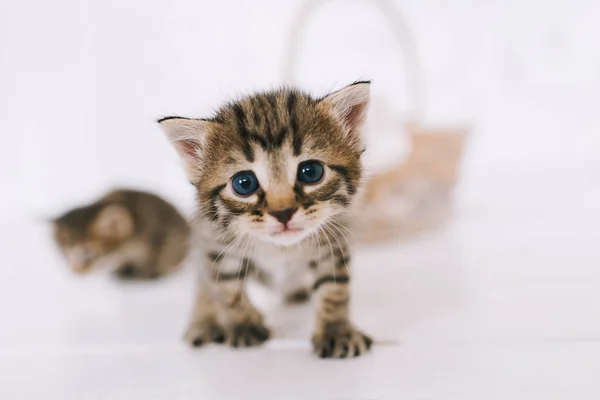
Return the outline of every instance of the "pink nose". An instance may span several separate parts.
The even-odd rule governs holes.
[[[285,225],[289,222],[294,214],[297,210],[297,208],[287,208],[289,209],[279,210],[269,211],[269,215],[270,214],[274,217],[281,223]]]

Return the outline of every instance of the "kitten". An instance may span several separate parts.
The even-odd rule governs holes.
[[[194,236],[192,250],[198,252],[198,263],[204,263],[193,317],[185,337],[194,347],[209,342],[225,342],[235,348],[262,344],[271,335],[261,315],[246,296],[245,283],[248,272],[261,271],[284,274],[279,286],[289,301],[306,299],[311,291],[316,297],[316,329],[312,338],[314,352],[321,357],[343,358],[357,356],[369,350],[373,340],[356,328],[349,318],[350,247],[344,239],[349,210],[356,197],[362,176],[361,156],[363,149],[360,133],[369,99],[370,82],[357,82],[319,100],[294,89],[283,89],[249,96],[224,106],[211,119],[165,118],[158,121],[182,159],[189,179],[197,191],[197,216],[193,224]]]
[[[156,195],[135,190],[114,190],[93,203],[70,211],[54,220],[54,238],[73,271],[80,273],[88,272],[100,264],[108,263],[118,265],[115,274],[122,279],[153,279],[176,270],[187,256],[190,233],[189,224],[173,206]]]

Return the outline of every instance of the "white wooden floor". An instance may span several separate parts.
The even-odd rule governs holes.
[[[383,343],[364,358],[339,361],[324,361],[311,356],[308,345],[311,317],[309,307],[285,308],[267,294],[255,292],[277,336],[264,348],[234,351],[220,346],[195,351],[185,347],[180,340],[192,297],[193,273],[189,270],[160,283],[122,285],[101,274],[78,279],[68,274],[50,245],[45,228],[4,216],[3,251],[7,256],[0,274],[0,398],[5,399],[281,399],[512,399],[600,399],[600,261],[598,223],[600,219],[600,168],[589,165],[556,187],[554,174],[542,171],[506,176],[506,171],[478,180],[478,193],[460,197],[457,217],[444,230],[408,241],[358,250],[353,303],[357,323]]]

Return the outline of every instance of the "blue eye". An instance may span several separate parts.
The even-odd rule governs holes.
[[[232,181],[232,185],[233,189],[238,195],[243,196],[248,196],[257,191],[259,187],[259,184],[257,179],[253,172],[249,171],[238,172],[233,178]]]
[[[324,174],[324,168],[322,164],[317,161],[312,160],[301,163],[298,168],[297,177],[298,181],[305,184],[315,184],[319,182],[322,178]]]

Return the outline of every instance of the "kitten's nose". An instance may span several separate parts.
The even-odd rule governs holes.
[[[286,208],[288,209],[281,210],[277,210],[269,211],[269,215],[270,214],[274,217],[281,223],[285,225],[286,224],[290,221],[293,215],[297,210],[297,208]]]

